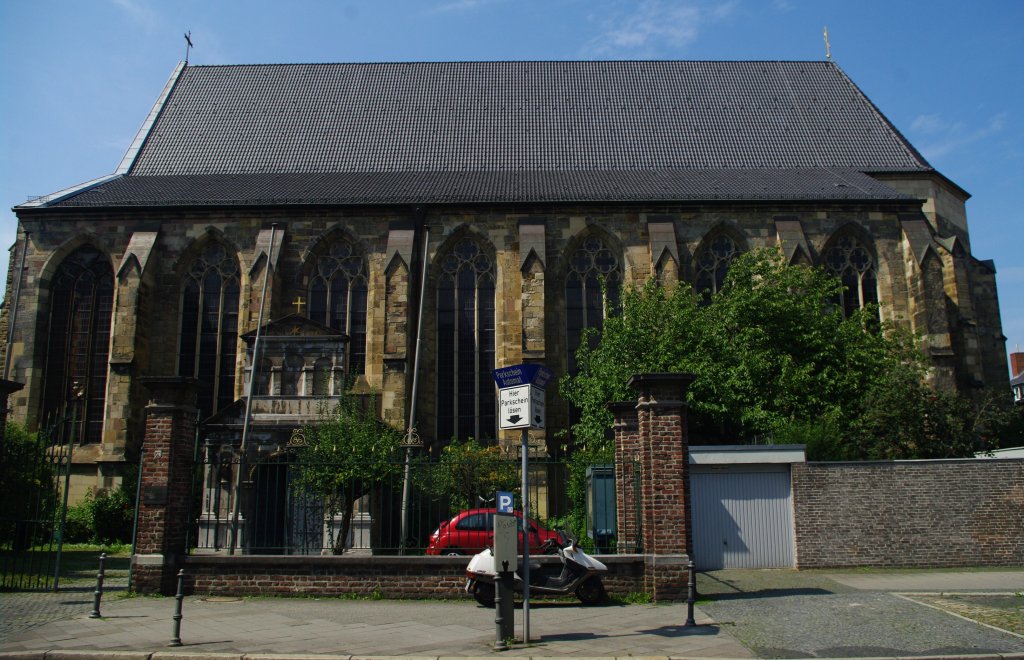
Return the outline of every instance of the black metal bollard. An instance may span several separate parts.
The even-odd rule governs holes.
[[[106,553],[102,553],[99,557],[99,567],[97,575],[97,579],[96,588],[94,594],[94,598],[93,609],[89,616],[91,618],[101,618],[100,608],[105,572],[105,565]]]
[[[184,598],[183,587],[185,574],[183,569],[180,569],[177,578],[177,592],[175,596],[176,601],[175,610],[173,617],[173,637],[168,646],[173,647],[182,646],[180,635],[180,629],[182,617],[182,603]]]
[[[684,625],[688,627],[696,626],[694,615],[694,605],[696,598],[696,583],[695,564],[691,559],[688,563],[688,588],[687,611],[687,619]]]

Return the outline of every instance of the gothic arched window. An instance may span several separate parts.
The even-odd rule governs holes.
[[[584,328],[595,328],[599,330],[603,327],[605,307],[616,308],[618,304],[622,275],[619,261],[601,239],[595,236],[588,236],[569,258],[565,287],[566,301],[566,330],[568,354],[568,373],[576,374],[576,355]]]
[[[213,414],[234,401],[235,365],[238,338],[239,268],[236,261],[220,243],[211,243],[194,260],[188,268],[181,299],[180,343],[178,361],[178,375],[198,378],[197,405],[204,416]]]
[[[694,262],[696,271],[695,286],[697,293],[707,299],[722,289],[730,264],[740,252],[736,242],[728,234],[721,233],[704,242],[695,255]]]
[[[442,260],[437,292],[437,439],[443,442],[453,438],[490,439],[496,437],[496,402],[492,374],[495,358],[495,269],[493,261],[475,240],[467,237],[459,240]]]
[[[93,246],[85,246],[78,249],[65,259],[57,269],[50,288],[50,315],[46,357],[43,414],[48,416],[66,411],[67,420],[76,419],[76,428],[71,430],[70,439],[79,442],[100,442],[102,431],[114,286],[112,267],[106,257]]]
[[[845,317],[850,317],[856,310],[878,302],[876,266],[870,251],[861,242],[847,233],[831,243],[824,252],[824,262],[828,270],[839,277],[844,287],[837,302]]]
[[[368,283],[365,260],[347,240],[338,240],[332,244],[324,255],[318,257],[315,272],[310,282],[309,295],[309,313],[312,320],[347,334],[351,338],[346,346],[348,353],[348,373],[353,376],[365,373],[366,346],[367,302]]]

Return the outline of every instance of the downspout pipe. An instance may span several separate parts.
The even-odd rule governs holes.
[[[233,503],[231,533],[231,539],[229,547],[229,555],[234,554],[238,539],[238,526],[240,514],[240,506],[241,484],[245,469],[248,436],[252,413],[252,405],[254,393],[255,378],[259,365],[259,351],[268,282],[273,262],[277,223],[272,223],[271,228],[271,235],[269,249],[267,253],[267,262],[261,298],[256,331],[253,348],[253,355],[248,387],[244,420],[239,452],[238,472],[235,485]]]
[[[400,533],[399,542],[401,547],[399,552],[404,552],[408,530],[411,472],[411,452],[413,448],[422,444],[415,430],[419,379],[419,367],[426,287],[429,243],[429,227],[424,219],[424,211],[418,207],[415,212],[418,225],[422,228],[421,238],[423,246],[416,332],[413,362],[413,377],[409,413],[406,436],[402,443],[405,448]]]

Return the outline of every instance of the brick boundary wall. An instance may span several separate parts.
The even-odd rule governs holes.
[[[194,555],[183,558],[179,566],[185,570],[186,593],[225,596],[333,596],[354,595],[392,599],[447,599],[472,598],[464,592],[469,557],[321,556],[255,556]],[[610,571],[601,577],[608,594],[621,596],[644,590],[644,556],[640,555],[600,556]],[[557,563],[557,557],[530,557],[543,563]]]
[[[848,463],[813,463],[792,465],[795,534],[798,568],[1020,566],[1024,565],[1024,459],[963,459],[957,460]]]

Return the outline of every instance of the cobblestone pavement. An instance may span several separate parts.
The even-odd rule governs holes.
[[[947,611],[977,622],[1019,635],[1024,639],[1024,592],[1008,595],[982,595],[974,594],[926,595],[916,594],[903,596],[911,600]]]
[[[830,574],[814,571],[717,571],[701,575],[701,595],[711,602],[701,602],[702,610],[760,657],[773,658],[913,656],[1000,653],[1024,653],[1024,639],[1008,630],[998,630],[949,614],[952,609],[937,605],[929,607],[881,588],[883,584],[947,585],[953,580],[978,590],[980,584],[993,592],[1024,578],[1024,571],[996,574],[954,572],[866,573],[872,588],[868,591],[850,586],[847,574]]]

